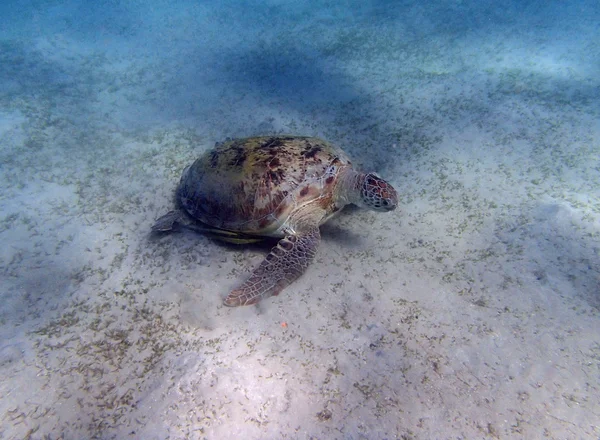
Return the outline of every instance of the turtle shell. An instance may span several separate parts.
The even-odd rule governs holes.
[[[282,236],[289,217],[296,209],[310,203],[316,203],[330,214],[336,211],[334,191],[337,177],[342,169],[352,165],[342,150],[318,138],[284,136],[237,139],[223,143],[208,151],[184,171],[177,193],[180,204],[192,217],[212,227],[249,234],[272,236]]]

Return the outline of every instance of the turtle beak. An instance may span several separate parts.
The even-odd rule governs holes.
[[[379,206],[379,210],[387,212],[392,211],[396,209],[398,204],[397,195],[394,189],[393,194],[390,190],[385,194],[383,194]]]
[[[383,198],[382,205],[386,211],[391,211],[396,209],[398,205],[398,198],[396,190],[390,184],[386,182],[388,187],[385,192],[382,196]]]

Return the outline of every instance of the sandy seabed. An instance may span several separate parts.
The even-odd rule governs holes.
[[[78,21],[75,2],[17,15],[0,40],[0,378],[0,437],[7,439],[425,439],[522,438],[579,439],[600,437],[600,111],[600,13],[595,1],[555,10],[545,2],[530,10],[500,6],[470,10],[462,3],[421,6],[398,2],[395,7],[375,0],[355,9],[324,1],[319,7],[275,1],[246,6],[228,2],[216,7],[181,3],[175,10],[158,1],[155,9],[99,10]],[[253,307],[228,309],[221,300],[259,264],[268,247],[227,247],[192,232],[151,236],[151,223],[172,207],[174,189],[184,166],[224,137],[290,133],[320,136],[343,147],[361,169],[378,172],[400,190],[400,209],[384,215],[350,208],[322,228],[323,243],[309,272],[282,293]]]

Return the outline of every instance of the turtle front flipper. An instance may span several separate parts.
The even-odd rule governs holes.
[[[232,307],[255,304],[262,299],[279,294],[283,289],[303,274],[315,255],[320,241],[319,227],[315,226],[297,235],[289,235],[280,240],[246,282],[240,288],[232,290],[224,301],[224,305]]]

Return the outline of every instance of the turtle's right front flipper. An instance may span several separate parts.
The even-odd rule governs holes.
[[[240,288],[232,290],[224,301],[224,305],[232,307],[255,304],[264,298],[277,295],[287,286],[303,274],[315,255],[320,241],[320,230],[316,226],[298,235],[289,235],[280,240],[246,282]]]

